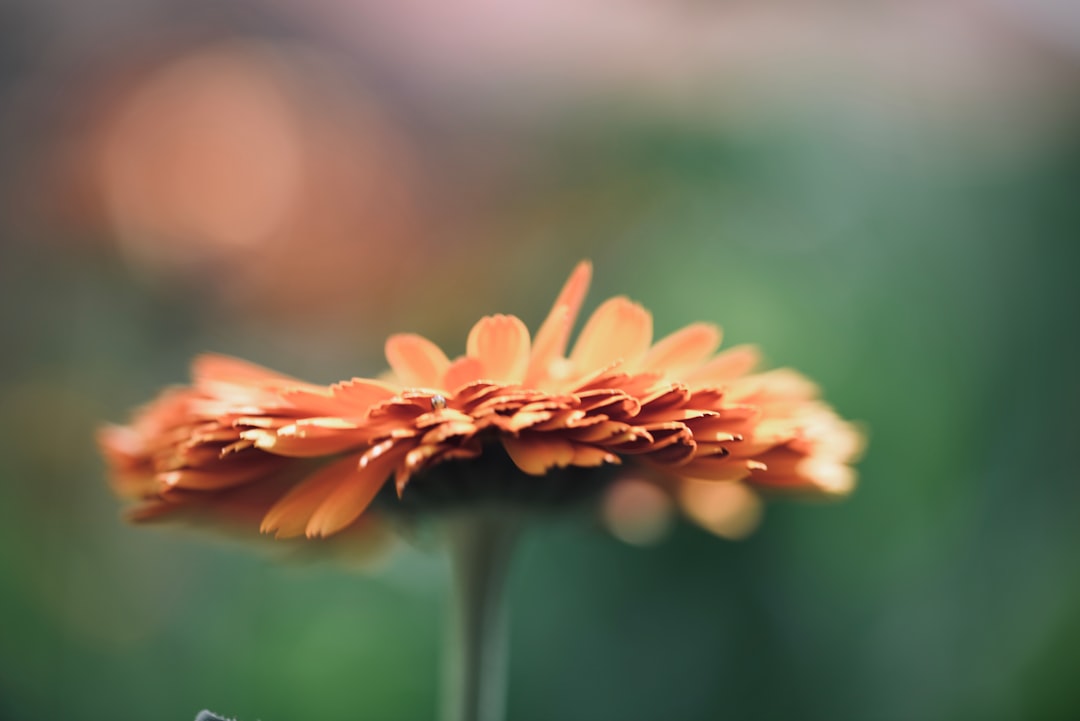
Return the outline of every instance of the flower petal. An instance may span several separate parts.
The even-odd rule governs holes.
[[[280,456],[301,458],[333,455],[354,449],[366,443],[370,434],[369,430],[363,428],[355,429],[329,428],[309,424],[313,420],[330,420],[328,419],[305,419],[306,423],[291,424],[273,431],[255,429],[243,431],[240,435],[242,439],[253,441],[256,447],[266,452]]]
[[[713,481],[738,481],[748,477],[752,470],[746,461],[734,459],[726,455],[697,457],[678,468],[678,474],[686,478]]]
[[[369,379],[353,378],[354,379],[333,384],[330,389],[334,399],[341,403],[344,412],[364,417],[373,406],[394,396],[396,392],[383,383]]]
[[[517,467],[527,474],[540,476],[553,467],[565,467],[573,462],[575,455],[574,444],[564,439],[533,436],[526,438],[516,438],[507,436],[501,439],[504,447]]]
[[[605,367],[620,359],[629,364],[637,361],[649,348],[652,337],[652,315],[641,306],[624,297],[615,297],[602,304],[591,316],[581,333],[569,358],[579,372],[586,372]]]
[[[705,323],[696,323],[670,334],[655,344],[647,353],[641,364],[641,371],[657,371],[672,376],[677,376],[686,371],[697,367],[712,355],[720,345],[722,334],[717,326]]]
[[[397,334],[388,338],[385,345],[385,353],[390,366],[399,381],[406,387],[437,388],[450,363],[444,352],[433,342],[417,334]]]
[[[466,385],[474,383],[482,379],[484,372],[484,367],[482,362],[475,358],[463,356],[452,362],[443,379],[443,387],[452,392]]]
[[[260,454],[260,457],[224,462],[214,466],[195,469],[188,468],[158,473],[157,478],[161,492],[167,492],[172,489],[180,489],[214,491],[250,482],[268,474],[281,466],[282,460]]]
[[[850,492],[855,483],[856,475],[853,469],[840,460],[813,455],[807,456],[786,446],[774,449],[760,457],[763,462],[751,468],[752,472],[746,482],[753,486],[771,491],[781,491],[805,493],[818,493],[828,495],[842,495]]]
[[[529,360],[530,340],[528,330],[523,322],[515,316],[499,314],[483,318],[474,325],[468,336],[466,356],[479,360],[483,364],[485,377],[497,381],[513,383],[520,383],[523,379]]]
[[[316,509],[307,524],[305,532],[309,538],[329,536],[345,528],[359,517],[371,502],[390,476],[395,465],[400,461],[407,449],[405,445],[399,449],[393,449],[372,459],[365,465],[356,464],[353,472],[347,475],[344,479]]]
[[[789,403],[802,404],[818,396],[820,392],[818,386],[800,373],[788,368],[781,368],[744,377],[731,387],[730,398],[738,401],[759,404]]]
[[[739,345],[723,351],[710,361],[696,370],[686,374],[684,381],[693,386],[712,386],[723,385],[751,371],[760,361],[760,353],[756,347],[751,345]]]
[[[588,445],[578,444],[573,444],[573,454],[572,465],[582,467],[593,467],[600,466],[606,463],[617,465],[621,463],[621,459],[616,455],[603,449]]]
[[[204,381],[243,385],[261,385],[268,382],[272,384],[285,383],[294,383],[300,387],[308,384],[247,361],[228,356],[216,354],[204,354],[197,357],[192,363],[192,376],[197,387]]]
[[[844,463],[829,459],[822,459],[811,457],[803,461],[798,467],[800,475],[821,491],[830,495],[843,495],[849,493],[854,488],[856,481],[856,473],[854,469]]]
[[[262,533],[276,532],[276,537],[281,538],[295,537],[303,533],[313,513],[334,490],[357,472],[360,455],[354,454],[333,462],[319,470],[294,487],[268,510],[263,519],[260,528]]]
[[[525,381],[528,386],[541,381],[549,375],[551,362],[564,356],[570,334],[589,286],[592,269],[591,263],[583,260],[576,267],[562,289],[547,317],[540,327],[536,335]]]

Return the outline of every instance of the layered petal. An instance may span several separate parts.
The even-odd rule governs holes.
[[[534,342],[524,384],[531,386],[542,386],[553,374],[553,365],[562,360],[566,350],[570,335],[585,297],[591,279],[592,267],[588,261],[582,261],[575,269],[559,294],[548,316],[539,328]]]
[[[378,456],[366,463],[356,463],[352,471],[344,475],[340,482],[314,510],[305,527],[305,533],[309,538],[329,536],[342,530],[358,518],[365,510],[388,479],[395,466],[404,454],[404,449],[397,452],[389,452]]]
[[[294,537],[304,533],[312,516],[336,490],[358,474],[360,455],[352,455],[338,460],[327,465],[293,488],[270,508],[262,520],[260,530],[264,533],[273,533],[280,538]]]
[[[588,320],[579,337],[570,356],[573,366],[580,370],[603,368],[617,361],[629,364],[639,359],[649,349],[652,337],[652,316],[644,308],[624,297],[615,297],[603,303]]]
[[[450,361],[438,346],[422,336],[414,334],[395,334],[386,341],[385,353],[391,369],[400,383],[405,387],[436,388],[440,387],[444,376],[450,365]]]
[[[528,330],[520,319],[509,315],[496,315],[483,318],[472,328],[467,341],[467,357],[480,361],[485,378],[506,383],[519,383],[523,380],[529,360],[530,342]]]
[[[790,368],[755,374],[760,353],[749,345],[716,352],[722,334],[716,326],[697,322],[652,344],[652,317],[643,307],[621,296],[602,303],[587,321],[569,355],[565,352],[592,273],[584,262],[574,270],[532,343],[526,325],[512,315],[491,315],[478,321],[467,336],[465,354],[452,360],[434,343],[416,334],[393,335],[385,345],[391,373],[383,380],[355,378],[326,386],[307,383],[237,359],[207,354],[195,360],[190,387],[169,390],[137,412],[128,425],[104,428],[98,436],[117,494],[140,503],[134,516],[146,520],[198,514],[250,524],[253,512],[261,516],[260,530],[280,538],[329,536],[362,524],[376,495],[392,476],[401,503],[415,502],[414,494],[444,498],[486,486],[459,481],[492,466],[483,458],[491,453],[533,489],[560,468],[627,465],[633,484],[617,481],[606,503],[612,526],[622,537],[643,539],[673,504],[698,524],[719,535],[735,537],[749,531],[760,514],[759,491],[834,496],[847,494],[856,482],[852,464],[863,448],[863,432],[820,401],[818,386]],[[434,469],[454,463],[457,470],[439,476]]]
[[[675,332],[658,342],[649,349],[641,363],[642,370],[659,372],[668,376],[679,377],[684,373],[697,367],[713,355],[721,343],[722,333],[717,326],[705,323],[696,323]]]

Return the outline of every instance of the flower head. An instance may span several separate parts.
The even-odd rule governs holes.
[[[194,361],[192,386],[166,391],[125,426],[106,427],[99,436],[117,493],[140,501],[133,516],[142,519],[185,513],[249,523],[279,537],[320,537],[376,525],[379,513],[370,506],[388,483],[397,494],[385,508],[414,498],[462,498],[480,489],[485,492],[502,488],[588,488],[613,474],[572,472],[631,463],[656,487],[705,527],[719,530],[717,519],[732,497],[723,486],[824,495],[845,495],[855,484],[851,464],[862,444],[860,433],[817,399],[817,387],[793,370],[753,373],[759,355],[745,345],[716,353],[722,335],[716,326],[694,323],[653,344],[651,314],[623,296],[607,300],[590,316],[569,352],[569,340],[590,280],[591,266],[583,261],[573,272],[534,338],[514,315],[483,317],[468,334],[465,354],[452,360],[434,343],[414,334],[394,335],[385,344],[390,371],[378,379],[356,378],[327,386],[303,382],[239,360],[209,354]],[[613,508],[641,509],[634,499]]]

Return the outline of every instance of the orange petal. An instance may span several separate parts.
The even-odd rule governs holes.
[[[787,447],[780,447],[760,456],[764,462],[751,465],[752,473],[746,482],[752,486],[773,491],[783,491],[810,494],[843,495],[852,489],[856,479],[854,469],[833,458],[814,456],[806,456]]]
[[[477,429],[476,425],[472,421],[450,420],[450,421],[436,425],[420,439],[420,443],[424,445],[437,445],[442,443],[451,438],[476,435]]]
[[[197,357],[192,364],[192,374],[195,386],[200,386],[206,383],[224,383],[240,385],[261,385],[268,384],[278,386],[295,384],[299,386],[309,386],[306,383],[250,362],[229,356],[214,354],[204,354]]]
[[[515,316],[500,314],[483,318],[474,325],[468,336],[466,356],[482,361],[486,378],[503,382],[518,383],[522,381],[529,359],[530,340],[528,331],[524,323]]]
[[[526,376],[526,384],[530,384],[547,376],[551,362],[564,355],[571,330],[575,322],[589,285],[591,277],[592,267],[590,261],[582,261],[576,267],[562,289],[549,314],[538,330],[533,345],[532,356]]]
[[[429,388],[438,388],[440,383],[450,364],[449,359],[437,345],[422,336],[414,334],[398,334],[390,337],[385,343],[385,353],[390,366],[402,384],[406,386]]]
[[[443,387],[452,392],[466,385],[476,382],[482,378],[484,370],[483,363],[475,358],[465,356],[459,358],[452,362],[443,379]]]
[[[347,410],[364,416],[376,404],[389,399],[395,395],[395,391],[385,384],[377,381],[359,378],[333,384],[330,389],[335,400],[339,401]]]
[[[287,538],[297,536],[303,533],[312,514],[335,489],[349,478],[357,471],[360,455],[351,455],[325,466],[294,487],[268,510],[262,521],[260,529],[262,533],[276,532],[277,538]]]
[[[145,441],[142,435],[133,428],[127,426],[109,425],[98,430],[97,439],[99,446],[110,462],[118,463],[132,456],[138,456],[144,452]]]
[[[595,467],[608,463],[617,465],[621,463],[621,459],[616,455],[603,449],[588,445],[574,444],[573,449],[574,454],[571,464],[575,466],[586,467]]]
[[[644,308],[624,297],[615,297],[605,302],[593,313],[581,333],[569,358],[580,373],[605,367],[620,359],[629,364],[638,360],[650,347],[652,336],[652,316]]]
[[[263,455],[263,458],[224,463],[210,469],[184,469],[164,472],[157,475],[157,479],[161,486],[161,490],[165,492],[172,488],[211,491],[231,487],[252,481],[281,467],[281,460]]]
[[[722,352],[710,361],[696,370],[686,374],[683,379],[689,384],[696,386],[723,385],[738,377],[750,372],[760,361],[760,353],[755,346],[747,345],[740,345],[728,349]]]
[[[533,436],[527,439],[508,437],[503,437],[502,442],[511,458],[520,470],[531,475],[543,475],[552,467],[565,467],[573,462],[575,455],[574,444],[562,438],[545,438]]]
[[[344,409],[341,401],[335,398],[330,387],[324,387],[316,389],[291,389],[280,392],[280,397],[289,407],[290,415],[297,417],[312,416],[324,416],[341,415]],[[204,409],[208,411],[212,409],[208,407]]]
[[[641,369],[647,371],[656,371],[675,376],[698,366],[711,356],[720,345],[721,331],[717,326],[704,323],[697,323],[686,327],[671,334],[655,344],[647,353],[641,364]]]
[[[780,368],[742,378],[731,387],[730,398],[743,402],[760,403],[802,403],[821,395],[818,386],[800,373],[790,368]]]
[[[851,492],[856,482],[856,473],[853,468],[835,460],[810,457],[797,466],[799,473],[818,489],[827,494],[843,495]]]
[[[395,465],[401,460],[405,449],[389,451],[372,459],[362,467],[357,463],[355,469],[318,507],[312,515],[305,529],[308,538],[328,536],[342,530],[358,518],[368,506],[388,479]]]
[[[351,450],[364,444],[370,435],[370,431],[366,429],[339,429],[291,424],[274,431],[256,429],[244,431],[240,434],[243,439],[252,441],[259,449],[279,456],[303,458],[332,455]]]
[[[546,421],[552,418],[555,412],[551,410],[539,409],[541,410],[520,411],[507,418],[499,416],[495,417],[496,422],[499,422],[499,426],[510,432],[516,433]]]
[[[713,481],[737,481],[748,477],[751,472],[746,461],[734,459],[726,455],[721,456],[708,456],[696,458],[678,468],[679,475],[686,478]]]

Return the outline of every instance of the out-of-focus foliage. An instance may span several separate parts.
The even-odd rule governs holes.
[[[93,444],[94,428],[186,376],[186,360],[202,349],[233,353],[321,382],[382,371],[381,340],[390,331],[417,330],[458,351],[471,322],[489,311],[515,312],[535,326],[572,263],[587,256],[597,263],[593,299],[625,292],[652,309],[659,334],[700,318],[724,325],[729,343],[759,342],[773,365],[794,365],[819,381],[843,415],[865,421],[872,437],[855,496],[836,505],[773,504],[756,536],[731,544],[684,526],[655,548],[626,547],[575,516],[527,535],[512,573],[511,719],[1068,719],[1079,713],[1080,585],[1076,421],[1080,248],[1080,40],[1075,17],[1047,2],[819,2],[796,10],[783,3],[538,3],[530,10],[487,12],[484,5],[285,3],[51,3],[9,5],[0,27],[0,719],[190,719],[204,706],[247,720],[434,718],[447,579],[442,557],[424,544],[403,549],[372,577],[337,564],[283,565],[248,549],[121,523]]]

